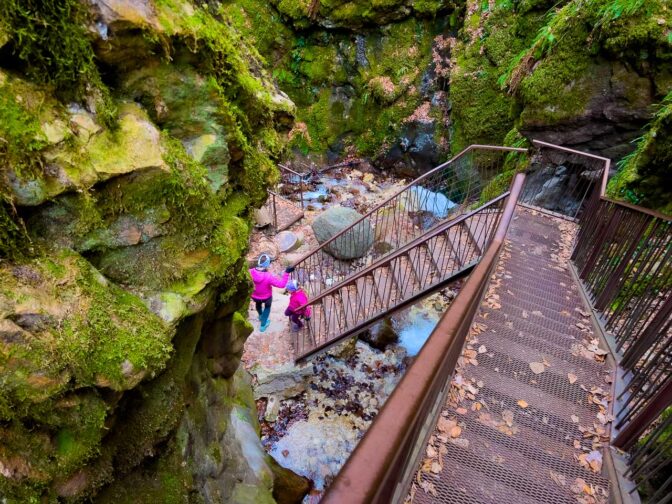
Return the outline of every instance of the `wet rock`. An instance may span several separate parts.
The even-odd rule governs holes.
[[[290,231],[284,231],[277,234],[275,238],[275,242],[277,245],[280,252],[290,252],[295,250],[301,246],[301,241],[298,235]]]
[[[330,348],[327,352],[327,354],[337,359],[346,360],[352,357],[356,352],[357,337],[351,337],[346,339],[342,342]]]
[[[259,209],[255,209],[254,213],[255,225],[256,227],[263,228],[269,226],[272,222],[272,217],[268,209],[264,208]]]
[[[306,378],[312,374],[312,368],[307,366],[297,366],[292,363],[288,363],[269,369],[259,365],[252,368],[252,372],[256,377],[257,384],[255,388],[255,398],[268,397],[272,395],[281,397],[285,399],[296,396],[305,391],[307,384]]]
[[[406,207],[409,211],[418,212],[418,211],[427,212],[438,218],[445,218],[456,205],[444,195],[440,193],[431,191],[420,186],[417,186],[410,189],[405,201]]]
[[[266,409],[264,415],[264,419],[268,422],[276,422],[280,408],[280,400],[277,396],[273,395],[269,395],[266,406]]]
[[[363,257],[369,250],[373,244],[374,238],[374,232],[369,220],[365,219],[350,230],[327,245],[325,250],[338,259],[350,260]],[[340,206],[330,208],[316,218],[312,224],[312,228],[319,243],[323,243],[352,225],[362,217],[357,211]]]
[[[298,504],[302,502],[305,495],[309,492],[311,487],[310,480],[295,473],[289,469],[284,468],[272,458],[270,458],[270,466],[274,476],[273,489],[273,496],[278,504]]]
[[[394,328],[390,319],[384,319],[381,321],[376,323],[366,331],[360,335],[360,338],[376,349],[383,350],[391,344],[393,344],[397,342],[399,338]]]

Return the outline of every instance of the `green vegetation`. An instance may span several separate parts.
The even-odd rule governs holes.
[[[619,172],[611,179],[608,189],[609,195],[640,205],[660,210],[672,216],[672,172],[670,168],[672,162],[672,91],[660,105],[659,109],[644,135],[637,142],[635,151],[623,159],[619,164]]]
[[[95,56],[91,41],[86,32],[86,25],[89,20],[89,13],[84,4],[76,0],[8,0],[0,3],[0,26],[6,33],[12,46],[14,55],[24,63],[28,76],[38,82],[52,84],[65,101],[82,99],[93,94],[96,100],[96,109],[102,122],[112,126],[116,116],[116,109],[107,86],[103,83],[95,62]]]

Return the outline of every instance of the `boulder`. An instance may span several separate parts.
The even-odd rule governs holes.
[[[269,226],[272,222],[272,218],[271,214],[269,210],[265,208],[261,208],[259,209],[255,209],[254,211],[255,227],[262,228]]]
[[[284,253],[293,251],[300,247],[301,241],[298,235],[290,231],[284,231],[277,234],[275,238],[275,242],[280,252]]]
[[[293,472],[277,463],[273,457],[269,457],[270,466],[273,473],[273,497],[278,504],[299,504],[310,490],[311,487],[310,480]]]
[[[366,342],[373,347],[380,350],[384,350],[389,345],[398,342],[399,337],[397,333],[394,329],[391,320],[386,318],[374,324],[366,331],[360,335],[360,339]]]
[[[256,377],[257,385],[254,389],[255,399],[266,397],[274,396],[278,399],[287,399],[301,394],[307,388],[307,377],[312,375],[312,367],[308,366],[297,366],[292,363],[289,363],[270,369],[257,364],[252,370],[252,372]]]
[[[337,259],[348,260],[364,257],[374,243],[374,231],[369,220],[365,219],[341,236],[326,246],[326,251]],[[316,218],[312,224],[312,228],[319,243],[323,243],[361,219],[362,215],[352,209],[339,206],[330,208]]]
[[[420,186],[416,186],[411,188],[407,194],[406,199],[406,207],[408,211],[415,212],[426,212],[430,213],[437,218],[443,218],[447,217],[451,210],[457,205],[441,193],[431,191]]]

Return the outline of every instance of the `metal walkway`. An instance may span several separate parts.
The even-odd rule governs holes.
[[[297,359],[306,358],[365,328],[378,319],[444,286],[450,281],[470,271],[479,261],[497,227],[507,194],[485,194],[492,177],[499,173],[508,155],[527,152],[519,148],[472,145],[447,162],[424,174],[378,205],[347,228],[336,234],[296,262],[293,278],[306,288],[314,314],[306,329],[297,334],[293,345]],[[363,246],[368,250],[363,258],[358,252]]]
[[[470,338],[464,348],[447,402],[426,448],[411,494],[413,503],[445,502],[458,503],[546,503],[607,502],[610,483],[606,475],[583,466],[596,458],[593,449],[601,453],[601,444],[608,439],[605,427],[596,417],[606,406],[613,370],[603,362],[592,341],[595,337],[579,288],[569,271],[569,241],[560,228],[574,226],[568,222],[519,207],[500,260],[473,325]]]

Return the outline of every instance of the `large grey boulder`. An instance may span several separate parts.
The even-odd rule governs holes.
[[[338,259],[346,260],[360,258],[366,254],[373,244],[374,240],[374,231],[369,220],[365,219],[325,247],[327,252]],[[328,209],[313,221],[312,228],[317,239],[320,244],[325,242],[360,219],[362,215],[352,209],[336,206]]]

